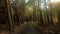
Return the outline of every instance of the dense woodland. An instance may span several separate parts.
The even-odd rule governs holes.
[[[38,29],[41,25],[43,27],[46,26],[44,27],[48,26],[47,28],[51,28],[49,26],[52,26],[54,29],[56,25],[57,27],[58,28],[60,28],[58,26],[60,26],[60,1],[56,2],[50,2],[53,0],[0,0],[0,30],[2,28],[10,30],[8,31],[13,31],[16,26],[20,27],[22,25],[20,24],[32,23],[35,27],[37,24]],[[27,26],[28,26],[28,25],[27,24]],[[58,30],[59,30],[60,29],[58,29]]]

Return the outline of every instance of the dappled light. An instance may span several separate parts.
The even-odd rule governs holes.
[[[51,0],[51,3],[58,2],[60,2],[60,0]]]

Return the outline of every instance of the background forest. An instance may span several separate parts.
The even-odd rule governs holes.
[[[33,26],[35,27],[38,27],[40,29],[40,27],[42,27],[47,29],[50,30],[51,27],[51,30],[55,31],[54,30],[59,30],[59,27],[60,27],[60,0],[0,0],[0,29],[4,28],[4,29],[8,28],[8,30],[11,30],[12,31],[15,30],[15,28],[17,28],[17,27],[21,29],[23,29],[23,26],[24,28],[28,29],[28,26],[31,26],[30,28],[35,29],[35,28],[33,28]],[[29,25],[29,24],[31,24]],[[32,25],[34,25],[32,26]],[[28,24],[28,25],[27,25]],[[17,30],[17,29],[16,30]],[[56,32],[56,31],[55,32]]]

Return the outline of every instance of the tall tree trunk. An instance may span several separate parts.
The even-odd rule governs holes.
[[[47,2],[46,1],[48,0],[44,0],[45,10],[45,15],[46,21],[45,19],[46,23],[47,25],[49,22],[49,17],[47,9]]]
[[[45,24],[43,23],[42,14],[42,10],[40,9],[41,1],[41,0],[40,1],[38,0],[38,1],[39,13],[40,13],[39,16],[39,23],[41,24]]]
[[[14,26],[13,25],[12,17],[11,12],[10,1],[8,0],[6,0],[7,4],[7,8],[8,18],[8,22],[10,26],[11,31],[13,31]]]

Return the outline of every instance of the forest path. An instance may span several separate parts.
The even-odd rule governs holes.
[[[25,25],[21,32],[17,33],[20,34],[40,34],[40,31],[34,27],[31,23],[29,23],[25,24]]]

